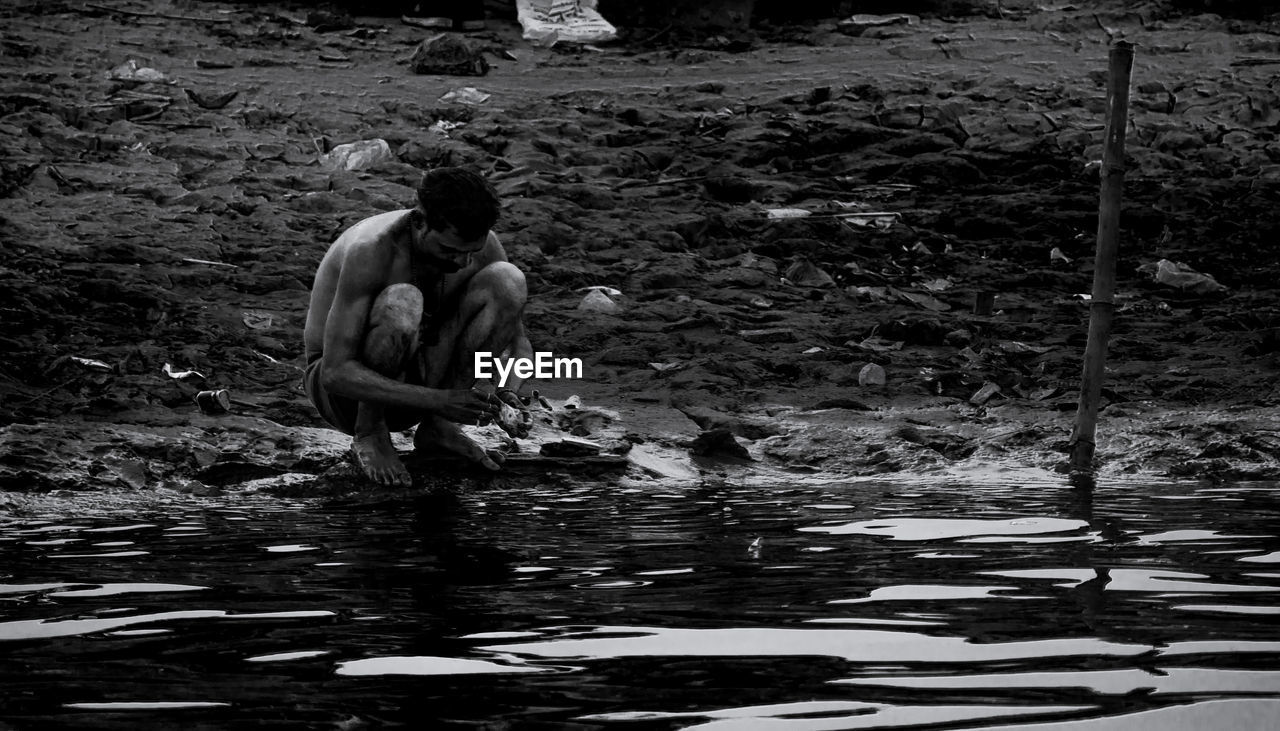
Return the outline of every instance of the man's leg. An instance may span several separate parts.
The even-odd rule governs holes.
[[[361,360],[366,366],[389,378],[402,379],[411,356],[416,350],[420,322],[423,314],[423,295],[414,285],[398,284],[389,287],[380,294],[371,307],[367,330],[362,347]],[[354,430],[352,451],[359,466],[372,481],[386,485],[407,486],[411,484],[410,475],[396,454],[386,422],[386,409],[382,405],[360,402]]]
[[[438,343],[427,348],[425,355],[425,384],[440,388],[470,388],[474,382],[474,354],[479,351],[501,353],[511,345],[516,335],[527,297],[524,274],[509,262],[495,262],[478,271],[468,283],[458,302],[456,316],[442,326]],[[440,417],[430,416],[419,425],[413,441],[417,449],[442,449],[459,454],[492,469],[498,469],[498,463],[461,432],[458,426]]]

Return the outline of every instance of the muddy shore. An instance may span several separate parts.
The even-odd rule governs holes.
[[[0,63],[0,486],[15,506],[23,494],[86,489],[217,491],[254,479],[319,474],[342,462],[346,442],[323,428],[300,389],[301,330],[312,273],[328,243],[356,220],[408,204],[421,170],[446,163],[483,169],[506,199],[498,231],[531,284],[527,321],[536,348],[585,361],[584,380],[540,383],[554,401],[575,394],[607,414],[582,430],[589,435],[626,435],[660,461],[636,479],[911,476],[1017,470],[1049,475],[1063,463],[1076,400],[1092,270],[1108,41],[1121,36],[1136,43],[1116,318],[1097,448],[1101,477],[1274,479],[1279,476],[1280,228],[1280,24],[1090,2],[1048,10],[1035,3],[1003,2],[1004,17],[922,18],[857,34],[837,19],[679,45],[635,33],[601,47],[532,47],[508,19],[467,37],[491,66],[482,77],[412,74],[408,61],[428,32],[386,17],[320,25],[300,6],[138,0],[113,13],[91,4],[22,3],[5,10]],[[747,449],[751,462],[689,456],[701,426],[676,407],[708,412]],[[323,155],[339,144],[384,139],[392,157],[363,170],[327,169]],[[192,395],[219,388],[232,395],[231,415],[201,415]],[[614,313],[580,308],[591,286],[614,288]],[[466,86],[488,95],[478,104],[441,99]]]

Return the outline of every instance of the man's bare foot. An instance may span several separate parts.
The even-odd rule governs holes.
[[[414,450],[426,451],[442,451],[456,455],[492,470],[499,470],[502,459],[502,454],[495,452],[487,452],[463,433],[458,425],[438,417],[429,417],[419,424],[414,436]]]
[[[387,432],[354,437],[351,450],[357,464],[368,478],[375,483],[388,486],[407,487],[411,485],[411,477],[398,456]]]

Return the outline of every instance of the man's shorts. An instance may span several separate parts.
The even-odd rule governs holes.
[[[358,402],[353,399],[330,393],[322,386],[323,358],[318,356],[309,362],[304,372],[303,383],[305,392],[324,420],[335,428],[349,435],[354,434],[358,410]],[[406,409],[387,407],[385,411],[385,418],[389,431],[395,432],[407,430],[420,422],[425,417],[424,413]]]

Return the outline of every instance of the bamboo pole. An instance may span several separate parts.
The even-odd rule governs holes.
[[[1121,40],[1113,44],[1109,55],[1108,108],[1101,173],[1099,214],[1090,319],[1076,422],[1071,439],[1070,466],[1073,471],[1092,473],[1096,443],[1095,437],[1108,342],[1114,311],[1115,265],[1118,245],[1130,79],[1134,52],[1132,43]]]

